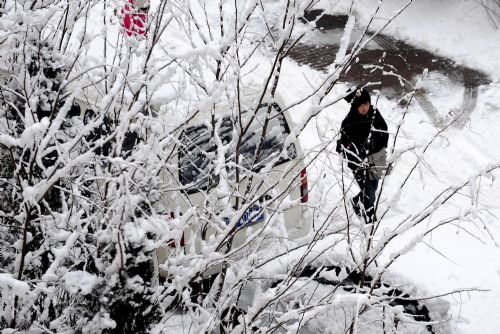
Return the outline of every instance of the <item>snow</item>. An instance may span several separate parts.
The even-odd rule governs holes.
[[[449,57],[459,63],[483,70],[496,78],[500,77],[500,29],[496,30],[490,23],[485,11],[479,1],[469,0],[419,0],[412,1],[411,5],[388,26],[384,32],[414,45],[444,56]],[[376,28],[386,23],[386,20],[393,16],[395,12],[410,1],[404,0],[392,0],[383,2],[374,24]],[[370,12],[367,8],[373,8],[378,4],[374,1],[366,0],[355,1],[356,11],[366,23]]]
[[[427,96],[439,112],[441,117],[445,117],[449,113],[460,108],[465,88],[459,83],[454,82],[444,75],[436,72],[431,72],[422,79],[419,86],[425,91]]]
[[[394,100],[388,100],[382,91],[377,105],[389,124],[389,130],[393,136],[400,125],[401,132],[392,157],[396,163],[395,169],[389,178],[382,197],[381,210],[392,207],[383,226],[389,231],[406,217],[417,216],[437,194],[450,185],[456,186],[469,179],[475,172],[500,161],[500,153],[497,146],[496,134],[500,126],[500,114],[497,107],[500,102],[500,30],[493,30],[477,1],[467,0],[452,1],[416,0],[383,31],[388,34],[415,46],[452,59],[457,62],[481,70],[490,75],[493,83],[480,89],[476,108],[463,128],[450,128],[440,135],[416,102],[410,105],[408,115],[402,120],[403,111]],[[475,288],[482,291],[452,294],[445,297],[451,304],[456,333],[494,333],[500,326],[500,265],[497,265],[500,251],[490,234],[498,241],[500,235],[498,198],[500,194],[500,183],[484,176],[480,181],[482,190],[478,195],[480,202],[490,208],[491,214],[476,213],[481,219],[466,219],[462,217],[453,224],[438,228],[425,237],[421,228],[411,229],[385,252],[385,260],[404,252],[391,267],[391,275],[400,282],[404,276],[428,295],[446,294],[455,290]],[[314,153],[325,147],[329,141],[335,142],[340,124],[349,106],[342,101],[325,110],[307,126],[300,139],[305,150]],[[283,63],[282,78],[277,89],[290,106],[312,91],[311,84],[318,84],[325,75],[287,60]],[[430,73],[420,84],[443,117],[460,105],[464,89],[461,85],[435,73]],[[475,206],[469,200],[459,196],[429,217],[426,228],[440,224],[449,215],[461,210],[462,216]],[[340,164],[338,160],[322,172],[329,176],[323,181],[314,182],[314,170],[309,168],[310,184],[315,185],[315,191],[326,198],[340,196],[328,187],[338,182],[332,175],[340,175]],[[224,45],[209,44],[198,48],[190,48],[186,43],[179,43],[171,48],[177,57],[187,59],[217,54]],[[349,35],[354,25],[354,16],[358,25],[366,24],[379,2],[367,0],[354,1],[354,15],[350,17],[349,26],[345,36]],[[401,0],[388,0],[383,2],[372,27],[376,31],[398,10],[409,2]],[[300,125],[307,115],[312,115],[322,110],[314,96],[315,103],[298,105],[290,110],[292,116]],[[398,187],[416,162],[416,157],[406,149],[411,148],[426,158],[402,190]],[[346,2],[319,2],[332,12],[345,13],[350,9]],[[331,102],[339,98],[347,89],[347,85],[337,85],[327,98]],[[345,37],[337,58],[339,64],[347,47]],[[172,37],[174,44],[184,37],[180,34]],[[207,106],[211,106],[214,100],[201,101]],[[262,296],[261,303],[273,296]],[[205,249],[207,259],[211,256],[209,249]],[[267,66],[265,58],[260,66]],[[210,88],[222,91],[220,86]],[[463,190],[468,193],[476,187]],[[321,172],[316,171],[318,180]],[[65,283],[71,286],[71,279]]]
[[[351,39],[351,35],[354,28],[355,23],[355,19],[354,16],[349,16],[346,26],[344,30],[344,34],[340,39],[340,45],[335,60],[334,64],[341,64],[344,60],[349,43]]]
[[[12,289],[15,295],[25,295],[29,294],[30,290],[29,285],[25,282],[16,279],[9,274],[0,273],[0,287],[2,288],[0,291],[6,290],[8,289]]]
[[[500,31],[491,26],[479,2],[466,0],[452,1],[419,0],[414,2],[386,28],[384,33],[457,62],[480,70],[490,75],[491,84],[481,87],[478,94],[478,103],[465,127],[446,130],[425,152],[425,164],[420,167],[419,176],[411,177],[404,190],[400,190],[397,185],[415,163],[415,159],[406,154],[392,154],[397,163],[382,196],[381,210],[397,202],[397,208],[389,212],[386,224],[390,226],[419,211],[440,191],[451,185],[458,185],[476,172],[500,161],[498,142],[500,91]],[[452,291],[472,288],[478,291],[458,293],[445,297],[452,305],[451,313],[455,321],[452,330],[457,333],[496,333],[500,327],[500,269],[499,261],[500,218],[500,185],[498,181],[500,175],[497,170],[492,177],[479,178],[482,189],[478,195],[479,201],[491,211],[487,214],[478,213],[470,219],[458,219],[455,223],[436,229],[421,242],[417,242],[421,236],[416,230],[392,246],[387,252],[403,250],[409,252],[397,260],[391,267],[392,271],[413,280],[415,284],[435,295],[446,294]],[[385,99],[383,91],[377,105],[388,122],[390,132],[394,134],[396,127],[401,125],[403,134],[395,148],[397,153],[413,146],[423,148],[437,132],[416,102],[412,104],[405,120],[401,120],[402,110],[391,100]],[[430,99],[443,116],[460,105],[464,87],[436,73],[431,73],[421,84]],[[312,149],[334,136],[347,107],[339,105],[328,114],[320,116],[314,128],[308,127],[302,137],[303,146]],[[440,222],[449,213],[460,211],[464,214],[476,206],[469,200],[460,196],[444,206],[443,212],[435,212],[430,216],[427,227]],[[383,2],[372,30],[379,28],[408,1],[392,0]],[[354,9],[359,24],[366,24],[378,1],[354,1]],[[321,1],[317,6],[333,13],[347,13],[346,3]],[[307,87],[293,87],[290,98]],[[476,190],[475,185],[462,190],[466,194]],[[297,69],[297,71],[311,75],[311,70]]]
[[[490,175],[486,172],[500,163],[500,152],[496,135],[500,126],[500,42],[500,30],[493,29],[479,4],[472,0],[420,0],[413,3],[383,32],[410,43],[490,74],[491,84],[481,87],[478,93],[478,104],[463,127],[451,127],[442,132],[432,125],[427,114],[413,101],[403,121],[404,110],[393,100],[386,99],[382,90],[377,106],[385,117],[393,136],[399,126],[401,131],[390,157],[396,165],[384,188],[379,213],[388,210],[376,242],[387,240],[395,230],[403,234],[384,251],[381,259],[388,263],[397,258],[384,278],[417,287],[420,296],[444,295],[444,299],[451,303],[452,326],[456,333],[495,333],[500,326],[500,248],[499,203],[500,191],[499,172],[495,171]],[[293,106],[289,112],[298,124],[304,124],[306,117],[321,112],[305,129],[300,138],[301,144],[311,156],[336,143],[340,123],[349,107],[343,100],[322,111],[325,106],[340,98],[347,88],[347,84],[339,84],[322,102],[316,95],[310,101]],[[61,262],[69,256],[78,234],[60,235],[65,245],[52,250],[56,258],[42,279],[53,282],[61,276],[69,293],[89,294],[101,280],[85,271],[61,272],[57,270]],[[311,86],[322,81],[328,75],[285,59],[278,91],[290,106],[312,92]],[[339,158],[326,159],[320,154],[317,163],[307,170],[316,199],[326,200],[326,206],[318,209],[326,213],[342,194],[332,189],[341,182],[335,178],[342,173]],[[437,73],[430,73],[418,84],[444,117],[460,106],[464,90],[462,86]],[[347,37],[351,34],[355,22],[360,25],[367,24],[369,16],[380,2],[357,0],[334,64],[340,65],[348,46]],[[187,43],[178,42],[185,37],[180,34],[173,37],[176,57],[187,59],[216,55],[226,46],[213,43],[200,48],[189,48]],[[26,128],[20,139],[0,134],[0,144],[8,147],[28,145],[49,126],[47,118]],[[315,252],[323,252],[332,261],[349,258],[347,243],[335,240],[334,235],[319,242]],[[409,2],[401,0],[385,0],[378,12],[372,31],[382,27],[393,14]],[[0,272],[0,287],[12,289],[17,294],[29,294],[29,285]],[[467,182],[471,183],[459,191],[460,195],[440,207],[433,200],[443,203],[439,194],[447,188],[459,187]],[[350,9],[346,2],[320,1],[318,5],[332,12],[344,13]],[[24,189],[24,198],[34,200],[47,185],[40,184]],[[277,276],[295,256],[290,253],[281,267],[275,262],[265,272]],[[345,295],[336,297],[346,303],[363,305],[366,296]],[[130,240],[140,240],[144,231],[126,224],[125,231]],[[223,91],[223,87],[211,85],[216,94],[199,103],[209,108]],[[115,327],[114,321],[105,314],[93,320],[102,327]],[[411,223],[422,216],[422,212],[431,213],[424,226],[412,227]],[[207,246],[203,251],[206,261],[219,255]],[[421,163],[402,189],[401,184],[421,157]],[[437,228],[426,235],[428,229],[440,225],[451,216],[457,218],[451,223]],[[273,298],[275,291],[268,291],[260,300],[261,305]],[[103,107],[112,102],[112,93],[100,102]],[[334,223],[346,223],[343,215],[331,218]],[[102,17],[96,15],[90,18],[95,28]],[[322,277],[337,278],[335,272],[323,272]],[[477,203],[473,198],[489,211],[479,211]],[[139,62],[138,52],[130,62]],[[320,317],[319,324],[331,321]],[[224,152],[220,151],[219,159],[223,162]],[[104,52],[96,46],[95,54]],[[65,169],[78,163],[77,159]],[[171,94],[167,88],[162,94]],[[349,189],[350,196],[356,189]],[[337,245],[334,252],[331,243]],[[460,290],[468,291],[450,294]]]
[[[73,271],[65,274],[63,277],[65,283],[65,287],[69,290],[68,291],[75,294],[79,292],[84,295],[91,293],[93,289],[101,280],[96,276],[84,271]]]

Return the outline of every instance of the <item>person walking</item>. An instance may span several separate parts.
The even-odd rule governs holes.
[[[368,223],[373,222],[375,212],[374,207],[377,187],[386,165],[385,159],[388,140],[387,124],[379,111],[372,106],[369,92],[364,88],[357,88],[345,97],[346,101],[351,103],[350,111],[342,122],[340,133],[340,138],[337,142],[337,152],[341,154],[347,160],[348,166],[353,172],[356,181],[360,189],[359,193],[351,199],[355,213],[359,216],[363,216]]]

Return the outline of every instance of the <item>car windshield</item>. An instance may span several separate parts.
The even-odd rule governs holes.
[[[286,148],[286,154],[282,154],[285,139],[291,133],[285,118],[277,104],[268,105],[264,104],[255,112],[256,116],[248,130],[243,137],[240,152],[240,167],[254,171],[258,171],[269,163],[280,164],[296,157],[295,145],[291,144]],[[205,189],[213,187],[218,184],[218,175],[210,174],[209,163],[216,158],[216,146],[210,128],[204,125],[190,127],[183,132],[180,138],[181,142],[179,150],[179,178],[182,185],[192,185],[191,192],[195,192],[199,189]],[[216,127],[223,146],[231,142],[233,133],[233,123],[228,116],[217,122]],[[259,149],[258,146],[261,139],[265,121],[268,111],[270,111],[270,118],[265,133],[265,137]],[[226,162],[234,160],[236,143],[233,143],[231,153],[226,153]],[[248,121],[250,113],[245,113]],[[238,127],[236,134],[240,131]]]

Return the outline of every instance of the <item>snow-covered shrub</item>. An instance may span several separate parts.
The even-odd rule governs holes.
[[[344,172],[332,148],[339,133],[333,133],[321,146],[297,157],[298,135],[324,111],[342,99],[345,89],[335,90],[339,79],[356,58],[364,43],[348,43],[356,20],[350,15],[333,64],[319,79],[308,82],[309,90],[294,100],[279,101],[279,96],[299,80],[287,57],[288,51],[315,28],[298,20],[313,1],[220,1],[216,7],[211,1],[149,1],[148,30],[143,40],[122,33],[119,9],[124,1],[7,1],[0,20],[0,51],[9,50],[1,69],[0,112],[0,184],[0,288],[0,326],[14,330],[89,333],[167,333],[180,312],[195,333],[225,331],[241,332],[316,329],[327,322],[330,311],[336,314],[334,331],[369,331],[374,328],[394,331],[412,316],[422,316],[414,327],[420,330],[430,326],[423,307],[405,308],[403,299],[416,292],[397,281],[385,286],[389,266],[435,228],[431,226],[384,262],[381,255],[387,245],[423,221],[459,189],[453,187],[424,210],[388,229],[380,221],[370,225],[353,217],[347,205],[351,174]],[[317,164],[333,178],[311,177],[309,186],[303,175]],[[291,211],[304,214],[293,227],[284,217]],[[186,170],[196,170],[205,177],[201,181],[180,175]],[[251,218],[262,221],[246,228],[240,227]],[[309,233],[293,238],[293,232],[301,228]],[[294,120],[285,126],[284,115]],[[277,162],[293,162],[286,168]],[[245,155],[249,145],[256,149]],[[338,197],[327,197],[333,190]]]
[[[126,203],[129,187],[119,175],[124,170],[116,170],[108,160],[127,155],[117,152],[123,141],[131,138],[130,132],[123,131],[125,137],[114,138],[110,131],[100,131],[105,112],[88,101],[79,85],[88,65],[77,64],[85,47],[85,32],[73,30],[75,22],[85,23],[94,2],[71,3],[63,1],[27,1],[20,4],[7,1],[1,27],[9,26],[1,47],[10,51],[2,70],[2,88],[0,114],[2,164],[0,174],[2,184],[1,203],[1,242],[0,261],[3,273],[0,323],[2,328],[10,327],[27,330],[40,327],[77,330],[81,332],[123,332],[125,327],[134,332],[144,332],[154,324],[159,314],[155,299],[156,269],[152,262],[154,248],[144,249],[145,240],[134,242],[122,239],[119,230],[126,219],[135,220],[134,211],[135,203]],[[84,121],[82,107],[99,111],[94,118],[90,116]],[[108,129],[116,130],[116,115],[106,117]],[[80,42],[81,48],[74,49],[70,44]]]

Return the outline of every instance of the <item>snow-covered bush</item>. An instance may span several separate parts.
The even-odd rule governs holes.
[[[408,314],[419,318],[414,327],[421,329],[429,326],[428,310],[405,301],[416,288],[393,281],[386,285],[388,267],[437,226],[430,227],[385,261],[379,262],[386,245],[423,221],[462,187],[451,187],[417,215],[400,222],[393,230],[354,219],[346,206],[350,174],[338,169],[338,157],[331,153],[338,134],[334,133],[321,147],[298,156],[291,148],[303,130],[322,112],[343,98],[345,87],[336,92],[337,83],[364,45],[363,41],[348,44],[355,21],[350,15],[334,63],[303,97],[275,108],[282,90],[294,83],[285,79],[288,51],[315,28],[299,20],[314,1],[219,1],[216,6],[211,1],[141,1],[141,15],[149,3],[146,35],[124,34],[122,5],[134,6],[134,1],[6,1],[0,20],[1,81],[0,98],[0,266],[0,326],[15,331],[97,333],[167,333],[180,312],[193,332],[298,330],[323,324],[329,312],[340,313],[334,329],[342,332],[374,327],[395,330],[400,322],[412,322]],[[302,172],[318,163],[334,175],[339,196],[335,202],[327,197],[327,183],[320,180],[309,184],[310,193],[294,194],[306,184]],[[293,210],[304,214],[299,221],[307,232],[295,239],[284,214]],[[187,165],[205,173],[203,183],[178,176]],[[279,130],[283,115],[302,110],[285,136]],[[278,153],[267,155],[266,136],[279,139]],[[263,221],[242,230],[240,222],[265,213]],[[243,154],[249,137],[255,145],[250,157]],[[292,165],[276,172],[278,161],[293,161]],[[304,203],[305,194],[316,199]],[[205,136],[205,147],[196,141]],[[329,234],[335,237],[322,244]],[[200,133],[192,131],[199,124]]]

